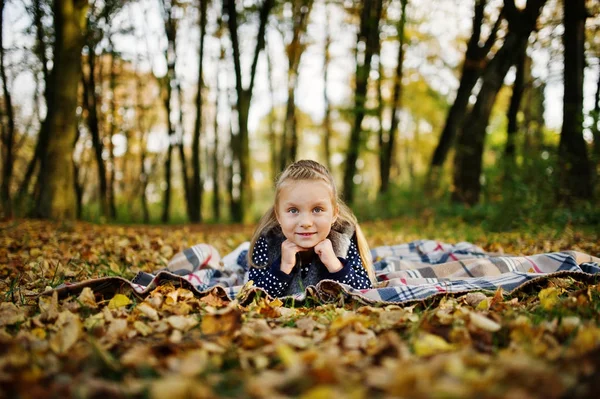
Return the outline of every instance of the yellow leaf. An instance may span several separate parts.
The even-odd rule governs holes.
[[[36,257],[41,255],[42,253],[42,251],[38,248],[33,248],[29,250],[31,258],[32,257]]]
[[[128,305],[131,304],[131,300],[126,295],[120,294],[116,294],[110,301],[108,304],[108,308],[111,309],[117,309]]]
[[[152,333],[152,328],[146,324],[138,320],[139,321],[135,321],[133,325],[136,330],[143,336],[146,336]]]
[[[329,385],[321,385],[311,389],[302,395],[300,399],[327,399],[339,396],[339,392],[336,391],[335,388]]]
[[[439,336],[432,334],[427,333],[423,333],[413,344],[414,351],[417,356],[429,356],[444,352],[453,351],[455,348],[455,346],[449,343]]]
[[[150,386],[150,398],[168,398],[172,399],[187,398],[204,398],[215,397],[215,395],[206,384],[192,378],[178,375],[171,375],[159,379],[153,380]]]
[[[285,344],[277,345],[276,350],[279,357],[283,364],[287,367],[292,367],[297,365],[300,360],[298,355],[296,351],[289,346]]]
[[[41,340],[44,340],[46,337],[46,332],[43,328],[37,327],[38,328],[34,328],[31,332],[35,337]]]
[[[538,295],[539,300],[541,305],[545,310],[549,310],[553,308],[557,304],[559,300],[558,296],[561,294],[561,290],[555,287],[550,287],[541,290]]]
[[[484,311],[489,309],[490,306],[489,301],[487,298],[485,298],[476,306],[476,310]]]

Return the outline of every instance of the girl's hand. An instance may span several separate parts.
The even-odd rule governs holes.
[[[340,261],[336,256],[333,250],[331,241],[329,239],[325,239],[317,244],[314,248],[315,253],[318,255],[321,261],[326,267],[330,273],[334,273],[339,271],[344,267]]]
[[[281,263],[280,270],[288,275],[292,270],[296,263],[296,254],[301,251],[305,251],[306,249],[299,246],[288,239],[287,239],[282,243],[281,250]]]

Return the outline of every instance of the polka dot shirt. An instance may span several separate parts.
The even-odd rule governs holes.
[[[287,295],[286,291],[292,279],[292,274],[286,274],[280,270],[281,259],[279,258],[269,264],[268,253],[268,245],[264,237],[260,237],[255,244],[252,256],[252,260],[254,264],[261,267],[250,267],[249,274],[249,279],[254,281],[255,286],[262,288],[272,297],[281,297]],[[346,258],[339,258],[343,266],[338,272],[330,273],[327,278],[350,286],[357,289],[365,289],[372,288],[371,282],[360,258],[355,235],[353,235]],[[309,267],[326,267],[317,260],[317,264],[312,263],[306,265],[302,265],[301,273],[307,274]]]

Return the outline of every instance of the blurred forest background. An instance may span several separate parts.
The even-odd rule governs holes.
[[[505,227],[541,221],[600,223],[597,206],[600,151],[600,3],[586,0],[292,0],[0,0],[0,43],[1,217],[35,217],[125,223],[254,222],[273,200],[273,180],[288,162],[308,157],[326,164],[333,172],[343,196],[361,220],[397,217],[409,213],[425,217],[450,214]]]

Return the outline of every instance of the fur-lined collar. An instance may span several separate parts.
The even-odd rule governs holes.
[[[354,226],[350,222],[344,221],[339,221],[339,219],[334,224],[327,238],[331,241],[334,252],[337,257],[346,258],[351,242],[351,240],[355,232]],[[266,240],[268,248],[268,258],[269,264],[281,256],[281,244],[286,239],[279,225],[278,225],[273,228],[263,233],[262,235]]]

